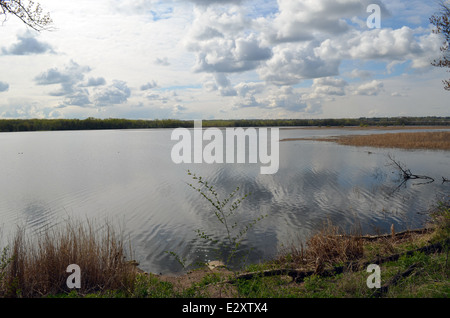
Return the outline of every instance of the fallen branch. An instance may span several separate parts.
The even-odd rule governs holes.
[[[396,166],[401,172],[404,180],[416,179],[420,179],[431,180],[427,182],[425,183],[430,183],[435,181],[434,178],[427,176],[413,174],[410,170],[404,167],[398,162],[389,154],[388,153],[388,158],[391,160],[392,164]]]
[[[425,234],[433,230],[430,228],[421,228],[423,229],[407,230],[393,233],[389,234],[375,235],[365,235],[361,236],[345,235],[337,235],[337,237],[347,238],[360,239],[368,241],[373,241],[381,239],[390,238],[394,237],[397,238],[401,238],[405,236],[407,236],[411,234]]]
[[[446,246],[450,244],[450,239],[445,240],[445,241],[432,244],[413,250],[402,253],[391,255],[383,258],[379,257],[370,261],[366,262],[360,265],[356,262],[348,262],[343,266],[338,266],[318,272],[314,270],[290,269],[283,269],[267,270],[263,271],[246,273],[238,275],[233,279],[226,282],[231,284],[240,279],[249,280],[258,277],[285,276],[289,276],[297,283],[303,282],[305,278],[314,275],[318,275],[324,277],[328,277],[340,274],[347,270],[353,271],[359,268],[365,268],[371,264],[379,264],[391,261],[395,261],[404,256],[410,256],[417,252],[422,252],[426,254],[441,252],[444,248]]]
[[[363,268],[371,264],[379,264],[391,261],[396,261],[401,257],[406,256],[410,256],[417,252],[422,252],[426,254],[437,253],[441,253],[444,248],[450,244],[450,238],[449,238],[444,241],[432,244],[413,250],[402,253],[394,254],[383,258],[379,257],[363,264]]]
[[[396,285],[400,280],[400,279],[405,278],[412,274],[412,273],[419,264],[415,263],[407,268],[404,272],[398,273],[393,277],[386,283],[378,289],[372,294],[372,297],[380,297],[384,294],[388,292],[389,288]]]

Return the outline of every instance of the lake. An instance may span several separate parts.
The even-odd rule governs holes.
[[[172,129],[147,130],[109,130],[0,133],[0,230],[5,238],[20,225],[36,233],[46,228],[62,224],[69,218],[87,219],[117,224],[131,243],[133,255],[143,270],[154,273],[175,274],[183,272],[183,268],[168,251],[173,251],[189,262],[216,260],[215,247],[198,237],[196,231],[201,230],[222,241],[226,238],[224,227],[214,215],[211,204],[186,184],[194,181],[187,173],[188,169],[214,186],[220,197],[224,198],[239,186],[239,194],[251,193],[235,212],[238,225],[243,225],[262,215],[268,215],[248,231],[239,251],[250,263],[274,257],[282,247],[306,238],[327,220],[350,230],[356,225],[368,234],[387,233],[393,223],[397,231],[424,226],[430,206],[449,194],[450,184],[441,182],[442,177],[450,177],[450,151],[414,151],[343,146],[330,142],[303,140],[280,142],[279,171],[272,175],[260,174],[260,164],[175,164],[171,159],[171,151],[176,142],[171,140]],[[280,129],[280,139],[358,134],[397,132],[393,130],[355,130],[318,128],[314,129]],[[421,180],[411,180],[399,188],[400,180],[397,170],[388,164],[388,153],[407,166],[413,173],[433,177],[437,181],[427,184],[419,184]]]

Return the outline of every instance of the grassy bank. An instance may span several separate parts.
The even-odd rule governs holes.
[[[49,231],[31,244],[21,230],[8,248],[4,249],[0,264],[0,297],[74,297],[195,298],[199,297],[282,298],[294,297],[299,298],[322,297],[328,298],[413,297],[432,298],[439,297],[448,298],[450,294],[450,275],[448,255],[448,241],[450,237],[450,201],[439,204],[430,211],[430,222],[426,230],[401,232],[378,236],[362,236],[359,232],[345,233],[334,224],[327,224],[306,242],[295,242],[286,247],[276,258],[260,264],[252,265],[239,272],[231,272],[222,267],[212,268],[205,266],[178,277],[161,276],[140,272],[137,267],[130,263],[123,240],[110,228],[98,232],[88,224],[73,225],[62,231]],[[78,264],[82,269],[82,288],[70,290],[65,283],[69,274],[65,271],[68,264]],[[367,266],[373,263],[380,264],[382,288],[369,288]]]
[[[446,150],[450,150],[450,131],[443,131],[441,132],[425,132],[403,133],[391,133],[367,135],[341,136],[330,138],[295,138],[285,139],[281,141],[305,140],[309,140],[335,142],[342,145],[346,145],[364,147],[389,148],[414,149]]]

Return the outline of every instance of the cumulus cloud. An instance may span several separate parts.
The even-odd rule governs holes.
[[[251,83],[250,85],[242,83],[236,86],[236,91],[240,93],[234,104],[234,108],[245,108],[254,107],[268,109],[280,109],[297,112],[304,111],[309,107],[302,93],[290,86],[284,86],[280,87],[274,86],[269,87],[266,85],[262,87],[259,83]]]
[[[366,9],[369,4],[378,4],[384,16],[388,16],[389,12],[381,1],[369,0],[344,0],[340,1],[330,0],[308,0],[304,1],[288,0],[278,0],[279,7],[278,12],[273,20],[259,20],[259,22],[265,30],[265,36],[267,41],[274,43],[292,42],[307,41],[320,38],[324,36],[337,36],[345,33],[353,27],[351,21],[355,18],[367,15]]]
[[[417,37],[414,30],[406,26],[399,29],[386,28],[363,31],[353,31],[341,38],[324,40],[315,52],[322,58],[327,59],[335,58],[344,59],[364,60],[399,61],[404,61],[411,60],[414,67],[429,66],[429,63],[439,50],[439,46],[441,42],[437,36],[430,33]]]
[[[170,64],[167,57],[163,57],[165,58],[156,58],[154,63],[157,65],[167,66],[171,65]]]
[[[314,79],[312,87],[312,91],[311,98],[315,98],[323,96],[342,96],[346,95],[345,87],[349,85],[345,80],[337,78],[329,77],[324,78]]]
[[[188,110],[187,107],[183,106],[179,104],[178,104],[174,106],[172,110],[172,114],[176,116],[177,115],[179,115],[186,112]]]
[[[55,108],[49,107],[42,107],[35,102],[31,102],[26,99],[11,100],[7,105],[0,105],[0,118],[18,118],[22,119],[37,118],[61,118],[62,116],[61,112]]]
[[[25,34],[17,36],[18,42],[14,43],[8,48],[2,48],[2,53],[6,55],[30,55],[35,54],[54,53],[53,48],[49,44],[42,42],[38,41],[35,37],[31,32],[26,32]]]
[[[350,72],[346,74],[344,74],[350,78],[358,79],[357,78],[363,79],[367,79],[372,77],[373,76],[372,72],[371,72],[367,70],[355,69]]]
[[[38,85],[67,84],[66,88],[67,87],[72,86],[77,83],[84,79],[84,74],[91,71],[90,67],[86,66],[82,66],[72,60],[69,64],[65,65],[62,69],[58,68],[52,68],[42,73],[35,77],[35,80]]]
[[[156,82],[154,80],[150,82],[148,82],[140,87],[140,90],[143,91],[149,90],[153,88],[156,88],[158,86]]]
[[[244,0],[188,0],[191,2],[197,5],[202,6],[208,6],[218,4],[224,5],[225,4],[238,4],[242,2]]]
[[[93,97],[95,106],[108,106],[117,104],[121,104],[127,101],[127,100],[131,95],[131,90],[124,81],[114,80],[112,84],[103,88],[98,89]]]
[[[90,77],[85,85],[85,86],[90,87],[97,86],[101,86],[106,84],[106,80],[102,77],[95,78],[91,77],[91,79]]]
[[[222,8],[209,7],[203,10],[195,10],[196,17],[190,30],[185,40],[186,48],[196,54],[197,61],[194,70],[198,72],[217,73],[224,73],[243,72],[256,69],[260,64],[260,62],[269,59],[272,55],[271,48],[263,45],[257,34],[248,29],[251,22],[242,11],[232,7],[224,9]]]
[[[291,85],[299,83],[302,79],[311,79],[338,75],[341,60],[333,57],[323,58],[316,53],[316,43],[311,42],[299,44],[290,44],[286,46],[278,46],[273,49],[274,53],[273,57],[265,63],[265,65],[258,71],[263,79],[277,85]]]
[[[9,91],[8,90],[9,88],[9,84],[5,82],[0,81],[0,93],[3,92]]]
[[[181,100],[176,92],[171,90],[150,90],[145,92],[144,97],[149,101],[151,106],[152,105],[157,104],[164,107],[168,104],[180,103],[182,101]]]
[[[92,70],[89,66],[83,66],[71,60],[67,65],[59,68],[58,67],[52,68],[36,76],[34,80],[39,85],[59,85],[59,89],[55,91],[51,91],[49,95],[57,97],[64,97],[59,107],[76,106],[84,107],[105,106],[120,104],[126,102],[131,95],[131,90],[124,81],[115,80],[111,85],[107,85],[105,78],[101,77],[90,77],[85,83],[84,76]]]
[[[61,106],[61,107],[70,106],[78,106],[82,107],[91,105],[91,101],[89,97],[89,91],[86,89],[77,89],[77,90],[65,96],[64,102]]]
[[[221,96],[235,96],[238,94],[232,86],[230,81],[224,73],[216,73],[215,75],[214,73],[215,86],[219,91]]]
[[[354,88],[353,94],[356,95],[371,96],[375,96],[382,92],[384,88],[384,84],[381,82],[377,80],[373,80],[373,81],[365,83],[362,84]]]
[[[85,73],[90,72],[90,67],[86,66],[82,66],[73,61],[70,61],[69,65],[65,65],[62,69],[58,68],[52,68],[42,73],[35,77],[35,81],[37,85],[53,85],[57,84],[60,86],[59,90],[54,91],[50,92],[50,96],[71,96],[75,94],[77,96],[84,93],[77,85],[84,79]]]

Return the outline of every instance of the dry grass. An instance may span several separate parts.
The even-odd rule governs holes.
[[[295,138],[285,139],[282,141],[303,140],[309,140],[335,142],[339,144],[345,145],[365,147],[388,148],[415,149],[446,150],[450,150],[450,132],[446,131],[440,132],[425,132],[403,133],[391,133],[367,135],[342,136],[331,138],[317,138],[313,139],[309,138]]]
[[[446,150],[450,150],[450,132],[444,131],[446,132],[425,132],[403,133],[392,133],[369,135],[347,136],[336,139],[339,144],[357,146],[383,147],[390,148],[415,149],[427,149]]]
[[[0,296],[7,297],[40,297],[70,292],[66,282],[71,273],[65,271],[70,264],[77,264],[81,269],[81,288],[78,293],[83,294],[113,290],[131,291],[136,273],[136,268],[127,261],[125,249],[123,242],[111,226],[107,225],[101,229],[96,229],[91,222],[78,223],[72,222],[63,228],[47,230],[36,238],[27,237],[23,229],[18,230],[10,246],[8,263],[4,271],[4,276],[0,283]]]
[[[291,245],[289,249],[281,253],[275,263],[285,264],[289,264],[294,268],[313,268],[318,273],[328,266],[340,263],[344,263],[360,259],[364,253],[364,248],[363,241],[358,237],[361,235],[345,235],[345,232],[339,227],[328,222],[318,231],[307,240],[305,245]]]

